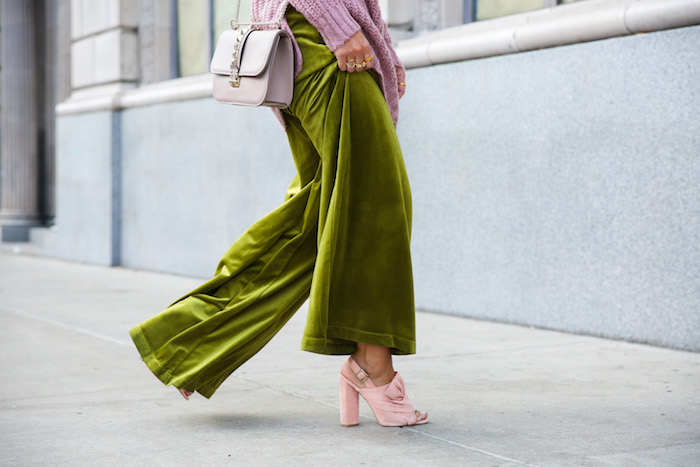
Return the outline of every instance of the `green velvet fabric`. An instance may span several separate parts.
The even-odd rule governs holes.
[[[322,354],[351,354],[357,341],[390,347],[393,354],[415,353],[413,285],[410,255],[411,200],[408,179],[392,119],[380,89],[372,72],[342,73],[318,32],[297,12],[290,8],[286,16],[303,54],[303,71],[296,77],[293,103],[284,113],[289,141],[298,173],[289,188],[283,204],[250,227],[225,253],[213,278],[172,304],[169,308],[129,331],[145,363],[162,382],[210,396],[234,370],[258,352],[310,296],[308,316],[301,349]]]

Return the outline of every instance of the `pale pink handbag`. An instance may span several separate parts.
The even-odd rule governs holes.
[[[290,105],[293,93],[294,69],[294,53],[290,35],[281,28],[281,23],[288,1],[281,8],[281,16],[276,22],[262,23],[239,23],[240,0],[235,19],[231,21],[231,29],[224,32],[219,39],[211,63],[210,70],[213,75],[213,95],[217,102],[248,106],[263,106],[285,108]],[[273,26],[277,29],[269,30],[257,29],[261,26]],[[240,27],[244,25],[249,26],[247,30]]]

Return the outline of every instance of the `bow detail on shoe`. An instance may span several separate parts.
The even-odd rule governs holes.
[[[375,404],[384,411],[399,414],[409,414],[409,419],[406,424],[411,426],[415,421],[415,411],[412,403],[406,394],[405,384],[399,373],[395,373],[394,377],[391,382],[384,386],[374,388],[377,392],[382,391],[384,397],[376,400]]]
[[[400,403],[407,399],[406,395],[405,384],[401,376],[396,372],[391,382],[387,386],[385,393],[386,397],[390,400],[395,403]]]

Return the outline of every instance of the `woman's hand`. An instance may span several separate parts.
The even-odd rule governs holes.
[[[406,76],[405,69],[397,66],[396,69],[397,80],[398,86],[398,90],[399,98],[402,98],[405,93],[406,89]]]
[[[338,66],[341,71],[346,71],[351,73],[357,71],[362,71],[366,69],[370,69],[374,67],[374,60],[371,53],[371,49],[369,43],[361,31],[357,31],[354,35],[349,38],[345,43],[334,52],[338,62]]]

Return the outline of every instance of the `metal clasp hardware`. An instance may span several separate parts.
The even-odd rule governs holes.
[[[236,43],[234,45],[234,50],[232,54],[232,60],[230,66],[230,78],[229,82],[230,86],[237,89],[240,85],[239,64],[238,66],[240,48],[242,39],[244,35],[243,31],[240,31],[236,39]]]

